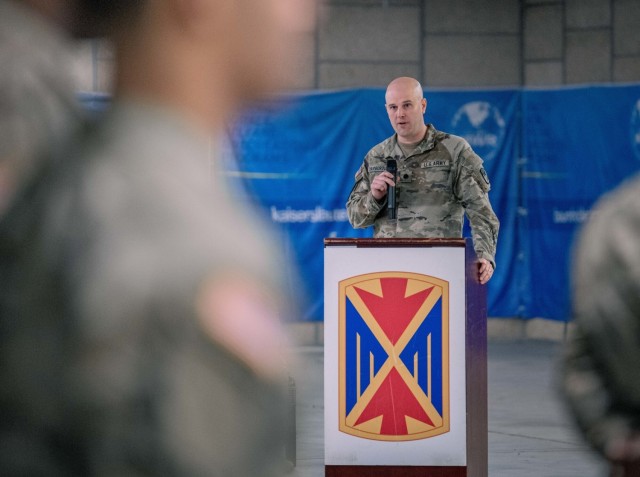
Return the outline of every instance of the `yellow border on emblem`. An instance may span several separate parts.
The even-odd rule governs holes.
[[[378,272],[350,277],[339,282],[338,316],[339,346],[338,372],[339,380],[338,386],[339,404],[339,430],[352,436],[381,441],[406,441],[419,440],[444,434],[450,431],[450,408],[449,331],[449,282],[429,275],[406,272]],[[365,282],[372,282],[383,278],[408,278],[407,286],[408,296],[422,289],[436,287],[439,293],[432,293],[421,309],[427,308],[427,312],[438,299],[442,297],[442,319],[443,381],[442,385],[443,399],[442,417],[429,411],[432,406],[428,399],[418,399],[436,425],[425,430],[423,425],[418,427],[411,418],[407,418],[407,428],[421,429],[401,436],[381,435],[367,428],[366,423],[355,428],[346,415],[346,360],[345,356],[346,336],[346,296],[352,298],[357,295],[353,292],[353,285],[361,284],[369,291],[375,293],[375,283],[368,287]],[[394,347],[402,350],[415,333],[422,322],[413,319]],[[378,376],[385,376],[394,365],[391,361],[391,352],[389,357],[378,372]],[[412,375],[400,360],[394,367],[405,379]],[[376,321],[371,317],[363,317],[370,327],[380,329]],[[416,397],[423,394],[417,384],[410,386]],[[380,342],[382,346],[389,352],[394,345]],[[374,427],[382,421],[377,418],[370,424]],[[407,383],[414,382],[408,378]]]

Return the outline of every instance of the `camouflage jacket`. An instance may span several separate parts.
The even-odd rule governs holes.
[[[57,476],[84,475],[116,476],[151,475],[179,476],[270,477],[277,475],[284,445],[283,392],[281,381],[262,371],[264,362],[280,368],[280,357],[257,351],[264,343],[273,343],[271,319],[285,297],[281,272],[284,261],[277,258],[276,242],[251,210],[241,206],[231,195],[218,165],[218,147],[177,114],[157,106],[118,100],[97,125],[90,126],[82,140],[58,160],[47,161],[22,190],[0,222],[0,275],[8,285],[0,287],[0,465],[1,475]],[[233,342],[222,327],[246,318],[252,322]],[[199,311],[205,305],[215,320],[205,321]],[[248,340],[252,328],[260,336]]]
[[[479,158],[464,139],[438,131],[430,123],[426,136],[407,159],[398,145],[396,134],[370,149],[356,175],[355,182],[347,203],[349,222],[356,228],[363,228],[374,225],[374,237],[461,237],[465,211],[471,225],[474,245],[477,256],[489,260],[495,266],[495,254],[499,223],[488,199],[490,183]],[[370,184],[374,177],[385,170],[387,159],[396,159],[398,166],[396,185],[397,219],[389,219],[387,215],[387,198],[379,202],[371,195]]]
[[[563,362],[562,388],[570,409],[584,435],[595,449],[602,454],[612,441],[632,432],[640,433],[640,318],[640,207],[638,200],[640,193],[640,175],[634,180],[600,202],[580,236],[574,260],[572,305],[576,330],[570,337]]]

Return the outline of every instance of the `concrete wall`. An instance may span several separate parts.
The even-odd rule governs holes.
[[[321,9],[324,19],[307,47],[307,52],[294,79],[295,89],[330,89],[386,85],[392,78],[402,75],[414,76],[430,87],[457,87],[546,86],[567,84],[640,81],[640,0],[326,0]],[[92,42],[81,46],[78,56],[78,79],[80,89],[87,91],[109,91],[113,58],[109,46],[102,42]]]

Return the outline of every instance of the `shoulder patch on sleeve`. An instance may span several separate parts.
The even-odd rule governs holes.
[[[476,181],[485,193],[489,191],[491,187],[489,179],[484,167],[482,167],[475,171],[473,175]]]

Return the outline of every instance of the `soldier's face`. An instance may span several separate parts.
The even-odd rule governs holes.
[[[412,143],[420,141],[424,133],[424,113],[426,110],[426,100],[417,94],[414,89],[400,85],[388,87],[386,95],[386,109],[392,126],[397,134],[400,141],[406,143]]]

